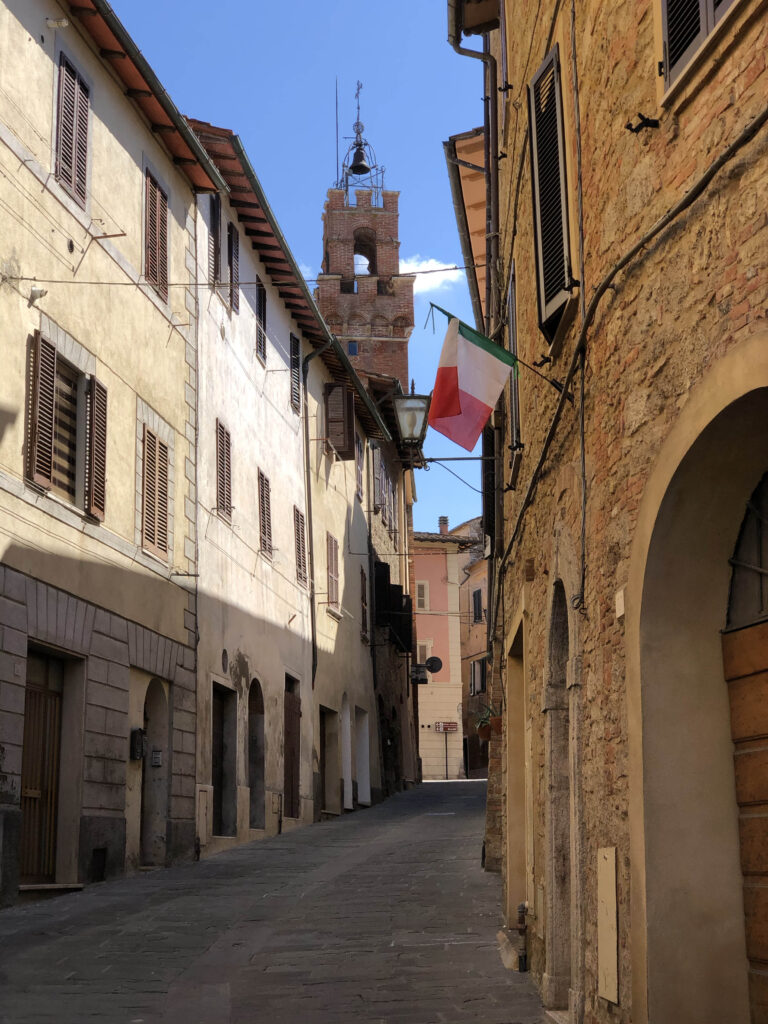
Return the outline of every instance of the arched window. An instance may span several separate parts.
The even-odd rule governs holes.
[[[355,275],[367,274],[377,277],[376,242],[375,232],[369,228],[357,228],[354,233],[354,259]]]

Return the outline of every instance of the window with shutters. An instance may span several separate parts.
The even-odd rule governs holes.
[[[257,276],[255,291],[256,321],[256,353],[258,357],[262,362],[266,362],[267,354],[266,344],[267,336],[267,299],[266,290],[261,280]]]
[[[216,510],[218,515],[228,521],[231,520],[232,508],[231,463],[231,434],[217,418],[216,425]]]
[[[236,225],[231,222],[228,224],[227,241],[228,273],[228,301],[230,308],[233,312],[239,312],[240,287],[239,282],[239,235]]]
[[[364,457],[365,449],[362,437],[356,432],[355,437],[356,480],[356,498],[362,502],[364,490]]]
[[[333,382],[325,384],[325,393],[326,451],[342,460],[352,460],[355,456],[354,395],[352,389],[344,383]]]
[[[482,595],[482,590],[478,588],[472,591],[472,620],[475,624],[484,622]]]
[[[368,637],[368,585],[366,572],[361,565],[360,572],[361,600],[361,636],[365,641]]]
[[[88,131],[89,121],[89,91],[88,87],[71,62],[62,54],[60,58],[58,83],[55,176],[59,183],[80,206],[85,207],[87,194]]]
[[[665,88],[670,87],[690,62],[702,43],[713,30],[726,12],[736,0],[661,0],[663,47],[663,58],[659,73],[664,75]]]
[[[220,283],[221,269],[221,199],[219,193],[211,193],[209,197],[209,219],[208,254],[208,277],[210,285],[215,288]]]
[[[429,581],[416,581],[416,611],[429,611]]]
[[[540,329],[551,344],[554,340],[574,283],[571,271],[563,113],[560,71],[559,48],[557,44],[545,58],[528,88],[531,162],[532,166],[533,200],[539,317]]]
[[[486,660],[483,658],[471,662],[470,669],[470,695],[476,695],[486,692]]]
[[[168,205],[167,196],[149,170],[145,170],[145,268],[144,272],[146,281],[153,286],[162,299],[168,300]]]
[[[169,472],[168,447],[145,423],[143,442],[142,517],[142,545],[143,549],[167,561],[169,546],[169,521],[168,508],[169,490],[168,486]]]
[[[270,481],[260,469],[258,477],[260,544],[261,552],[271,559],[273,552],[272,539]]]
[[[306,586],[308,582],[306,542],[305,519],[304,514],[294,505],[294,534],[295,540],[296,574],[297,581],[301,586]]]
[[[340,609],[339,576],[338,541],[329,533],[326,534],[327,558],[327,591],[328,595],[327,600],[329,609],[338,612]]]
[[[63,499],[82,508],[87,514],[98,520],[105,519],[106,498],[107,390],[94,376],[85,374],[60,356],[55,346],[40,332],[36,332],[31,352],[32,363],[29,426],[29,453],[28,474],[31,481]]]
[[[511,354],[517,356],[518,352],[516,309],[516,287],[515,262],[511,259],[507,301],[508,348]],[[510,431],[513,448],[517,450],[520,444],[519,376],[515,368],[509,377],[510,397]]]
[[[290,403],[295,412],[301,412],[301,348],[299,338],[292,334],[290,336]]]

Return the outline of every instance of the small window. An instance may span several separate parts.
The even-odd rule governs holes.
[[[348,341],[348,354],[351,356],[358,356],[358,341]]]
[[[338,553],[338,541],[328,532],[326,536],[327,544],[327,571],[328,605],[333,609],[338,610],[340,606],[339,597],[339,576]]]
[[[470,695],[476,695],[486,692],[486,660],[483,658],[471,662],[470,691]]]
[[[236,225],[230,221],[228,228],[228,303],[233,312],[239,312],[239,297],[240,293],[239,280],[239,235]]]
[[[168,447],[144,424],[143,451],[142,536],[142,547],[166,561],[168,552]]]
[[[360,569],[361,591],[361,632],[363,637],[367,639],[368,631],[368,606],[367,575],[362,565]]]
[[[308,582],[305,527],[305,518],[303,513],[294,505],[294,525],[296,568],[296,573],[297,581],[301,586],[306,586]]]
[[[151,173],[147,169],[145,184],[146,203],[145,218],[145,278],[155,289],[162,299],[167,301],[168,295],[168,214],[167,197]]]
[[[478,588],[472,591],[473,624],[481,623],[484,621],[482,595],[482,590]]]
[[[29,478],[35,483],[70,502],[81,506],[86,513],[99,520],[105,519],[106,496],[107,390],[95,377],[88,377],[60,357],[54,346],[37,331],[33,349],[34,366],[30,406]]]
[[[345,461],[355,458],[354,393],[345,383],[327,383],[325,387],[326,451]]]
[[[221,267],[221,199],[219,193],[212,193],[209,197],[209,214],[210,218],[209,225],[208,248],[208,278],[212,287],[216,287],[220,281]]]
[[[298,413],[301,409],[301,348],[299,338],[292,334],[290,336],[290,400],[292,408]]]
[[[56,179],[81,207],[85,207],[87,192],[87,170],[89,103],[89,89],[69,60],[62,53],[59,68],[57,125],[55,168]]]
[[[356,432],[355,439],[356,467],[356,496],[361,502],[363,498],[364,478],[364,455],[365,449],[362,437]]]
[[[426,581],[416,581],[416,611],[425,611],[429,610],[429,583]]]
[[[707,36],[714,30],[715,26],[734,0],[662,0],[663,58],[662,69],[667,89],[675,81],[688,64]]]
[[[260,469],[258,475],[259,509],[260,531],[260,544],[262,553],[271,558],[273,554],[271,520],[271,496],[270,481]]]
[[[227,520],[231,520],[232,508],[231,465],[231,434],[221,422],[216,420],[216,510],[219,516]]]
[[[256,283],[255,299],[256,301],[256,354],[262,362],[266,362],[267,353],[266,349],[267,331],[267,299],[266,290],[261,280],[257,276]]]

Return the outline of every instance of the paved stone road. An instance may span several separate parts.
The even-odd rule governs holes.
[[[93,1021],[127,1024],[303,1024],[531,1024],[545,1020],[528,976],[504,970],[497,949],[499,879],[479,868],[485,783],[427,784],[371,809],[240,848],[206,861],[87,888],[81,893],[0,912],[0,1021],[4,1024],[83,1024]]]

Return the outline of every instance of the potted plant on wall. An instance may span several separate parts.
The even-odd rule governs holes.
[[[502,719],[500,713],[493,704],[485,704],[477,713],[475,717],[475,723],[478,735],[481,740],[489,740],[492,733],[500,734]]]

